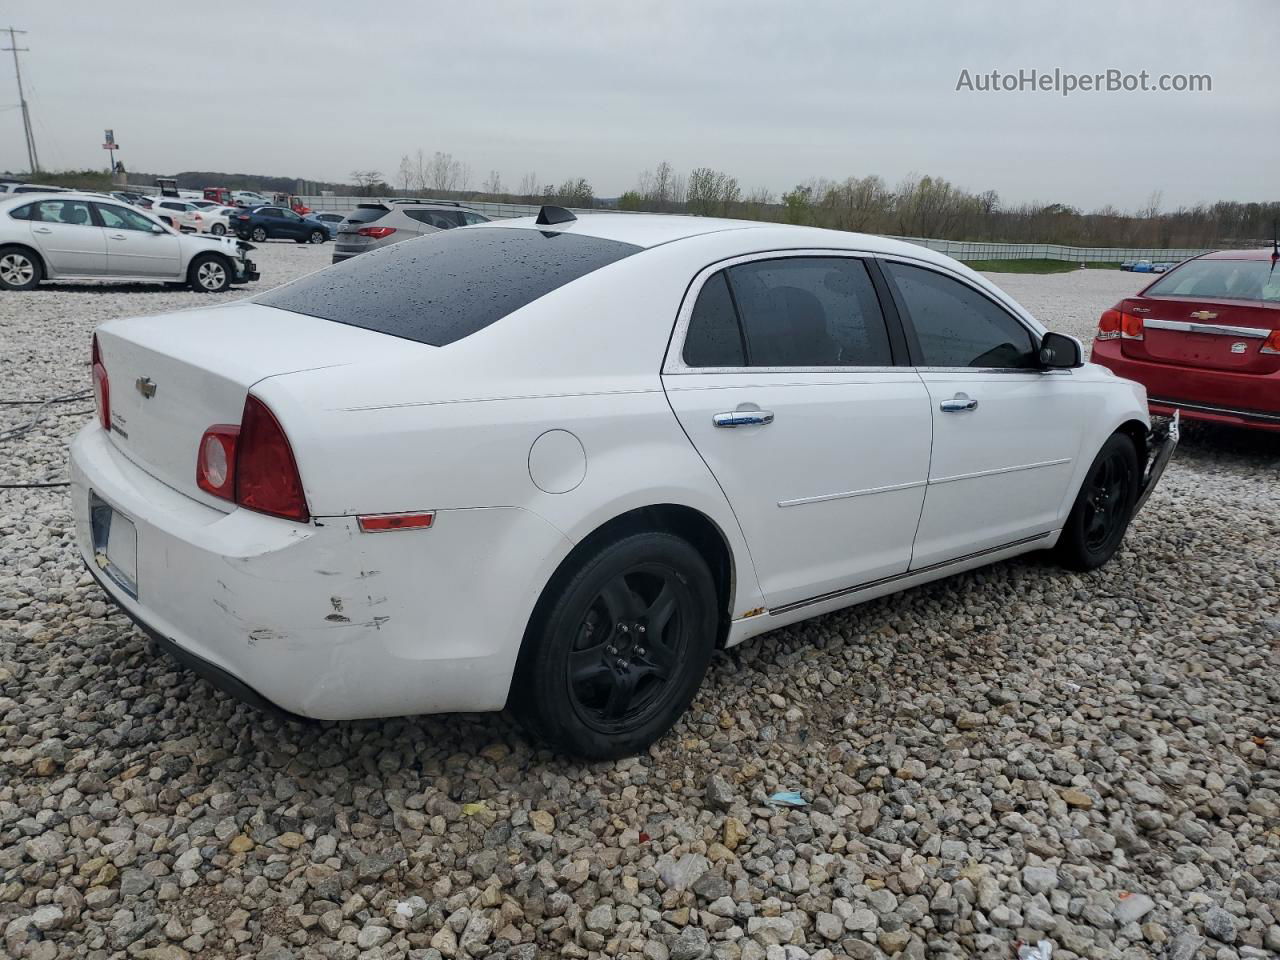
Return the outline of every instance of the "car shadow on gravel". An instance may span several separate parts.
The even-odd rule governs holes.
[[[1180,440],[1173,460],[1192,462],[1198,467],[1206,469],[1239,468],[1262,468],[1270,472],[1280,469],[1280,432],[1270,432],[1204,422],[1183,420]]]

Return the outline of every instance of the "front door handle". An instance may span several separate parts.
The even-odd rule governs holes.
[[[114,234],[109,237],[114,240],[124,240],[128,238],[123,234]]]
[[[718,413],[713,416],[713,422],[716,427],[729,428],[748,425],[766,425],[772,423],[775,415],[770,411],[758,410],[734,410],[736,411]]]
[[[941,401],[939,407],[942,412],[949,412],[953,413],[970,411],[975,410],[978,406],[978,400],[969,397],[965,394],[959,392],[955,397]]]

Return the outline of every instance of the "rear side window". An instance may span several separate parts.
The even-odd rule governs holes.
[[[404,210],[405,215],[413,220],[441,229],[449,229],[461,225],[460,215],[454,211],[418,210]]]
[[[28,221],[36,219],[35,214],[35,203],[29,203],[11,210],[9,215],[12,219]]]
[[[1030,368],[1038,367],[1031,332],[1010,314],[970,286],[935,271],[894,261],[885,261],[884,266],[896,285],[906,307],[923,355],[921,365],[936,367]]]
[[[1275,303],[1280,302],[1280,269],[1273,270],[1270,260],[1197,259],[1186,263],[1165,275],[1146,291],[1147,296],[1174,296],[1198,299],[1225,299],[1261,301]]]
[[[746,365],[744,348],[737,316],[724,271],[715,274],[703,285],[692,313],[683,348],[683,358],[686,365],[692,367],[740,367]]]
[[[473,230],[444,231],[384,247],[342,262],[256,297],[257,303],[436,346],[444,346],[464,338],[558,288],[641,250],[639,246],[587,236],[522,229],[481,227]]]

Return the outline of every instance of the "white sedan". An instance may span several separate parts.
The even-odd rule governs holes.
[[[22,194],[0,200],[0,290],[28,290],[45,280],[144,280],[188,283],[197,292],[221,292],[231,285],[257,280],[260,274],[246,255],[253,246],[229,237],[203,237],[180,233],[148,213],[103,195],[65,192],[51,195]]]
[[[80,551],[107,593],[176,658],[248,701],[315,718],[337,719],[513,707],[532,730],[560,749],[592,758],[630,754],[655,741],[691,703],[714,651],[790,623],[1025,552],[1053,548],[1067,566],[1088,570],[1110,559],[1176,443],[1176,430],[1151,432],[1143,388],[1083,362],[1079,342],[1047,331],[993,284],[948,257],[897,241],[820,229],[669,216],[573,214],[545,207],[540,216],[437,233],[375,251],[233,305],[104,323],[96,332],[92,360],[100,414],[73,441],[73,500]]]

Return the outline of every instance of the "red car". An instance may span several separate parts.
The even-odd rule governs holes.
[[[1179,409],[1186,418],[1280,432],[1280,252],[1265,250],[1220,251],[1186,261],[1163,275],[1133,297],[1126,298],[1101,315],[1091,360],[1147,387],[1150,413],[1168,415]]]

